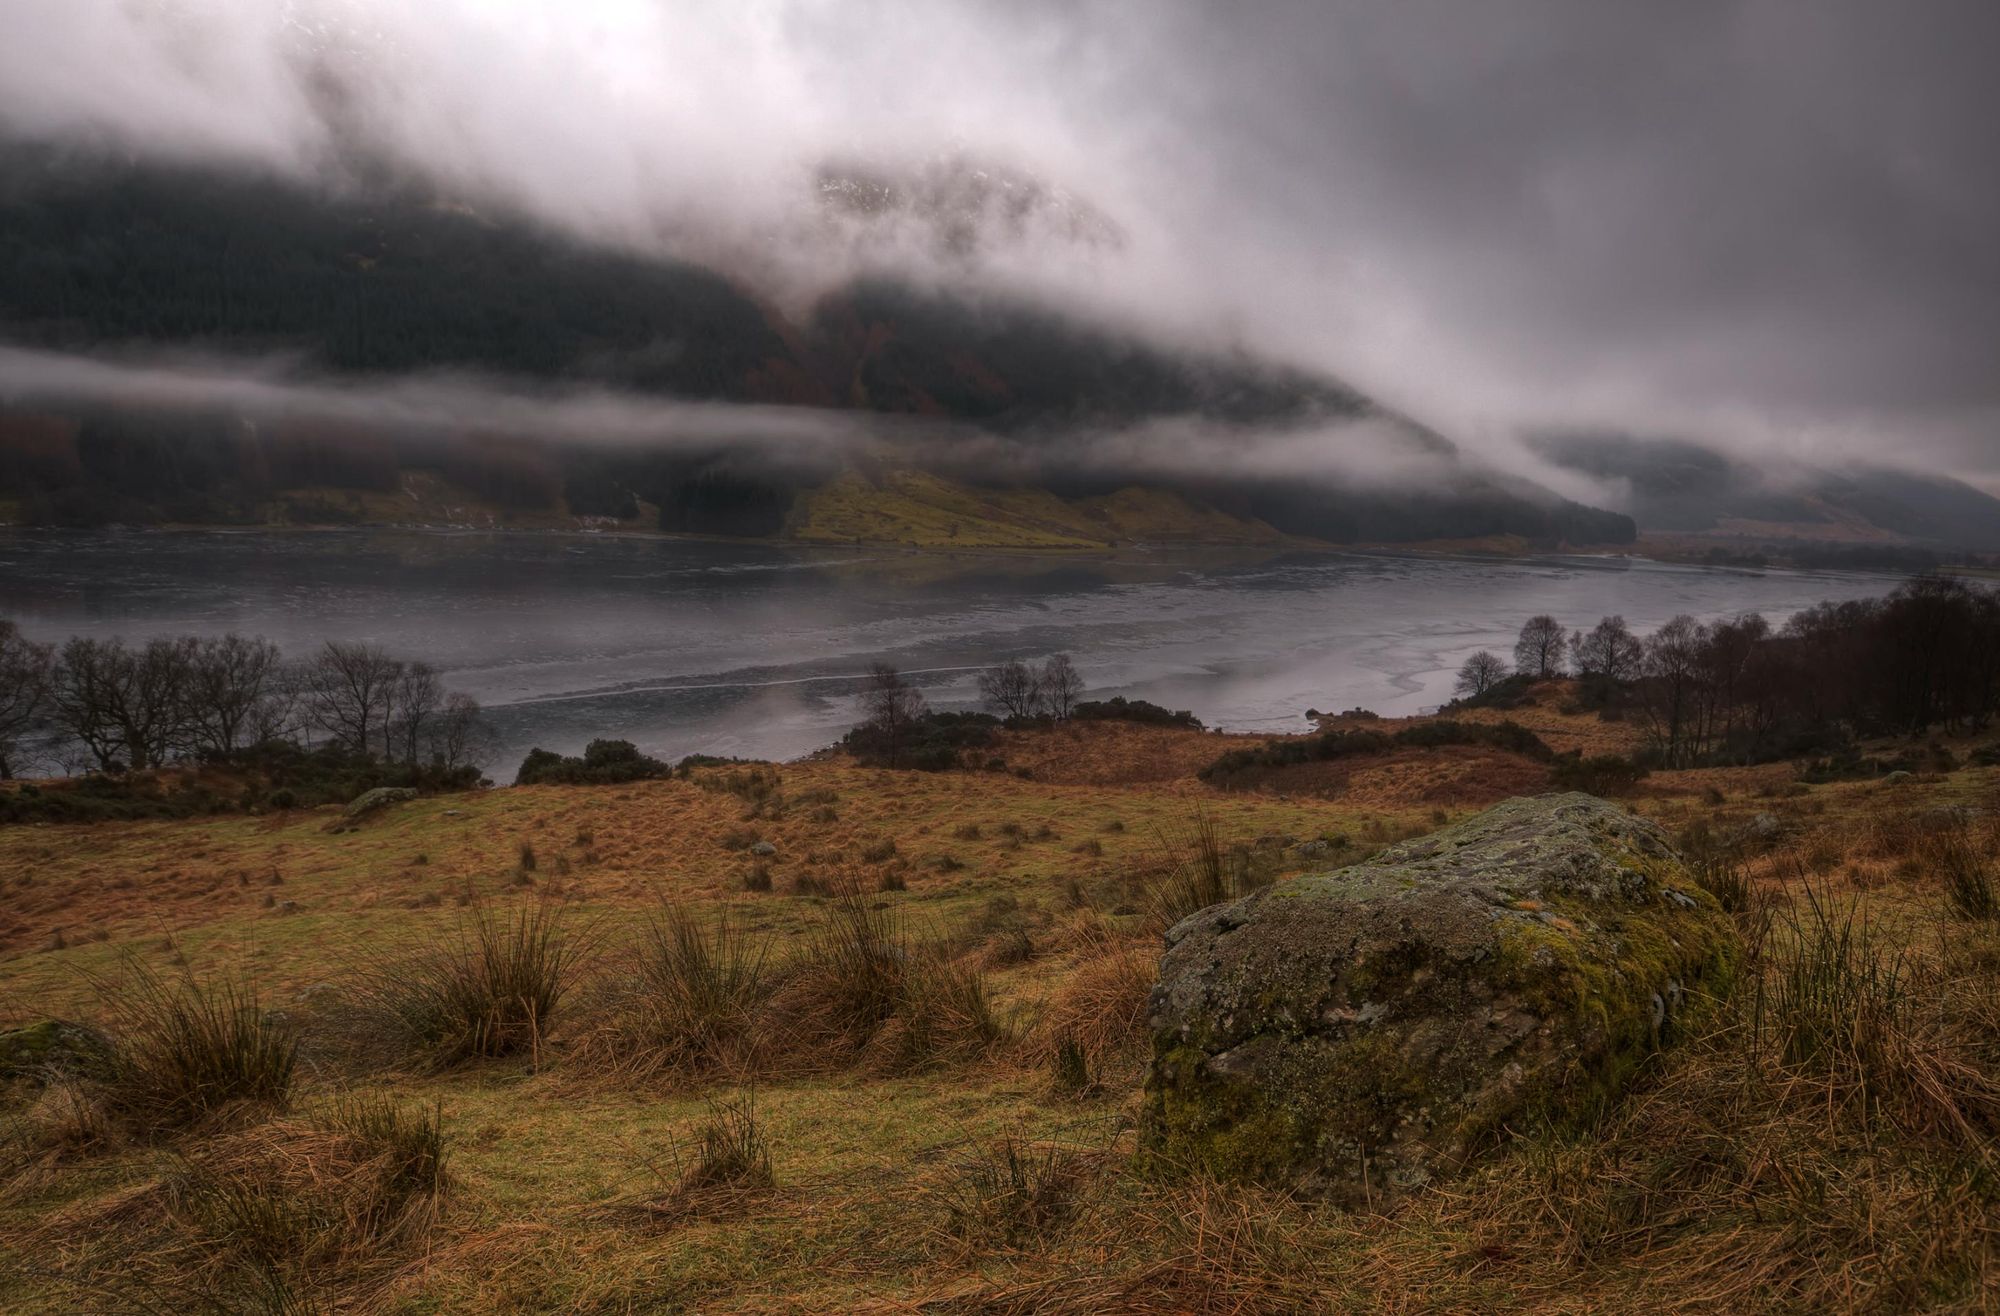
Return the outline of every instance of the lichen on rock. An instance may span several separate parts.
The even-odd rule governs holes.
[[[1148,1014],[1154,1050],[1141,1123],[1141,1165],[1157,1173],[1190,1171],[1275,1184],[1346,1202],[1386,1202],[1456,1169],[1514,1129],[1590,1117],[1684,1026],[1686,1013],[1728,987],[1738,942],[1732,923],[1690,876],[1659,827],[1594,797],[1574,793],[1515,800],[1356,865],[1295,879],[1197,913],[1172,927]]]

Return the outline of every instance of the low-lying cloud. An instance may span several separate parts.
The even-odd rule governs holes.
[[[504,206],[594,241],[709,260],[793,298],[877,267],[1052,300],[1170,337],[1229,342],[1334,373],[1514,469],[1533,470],[1517,437],[1551,423],[1723,439],[1741,451],[1815,460],[1874,455],[2000,482],[2000,185],[1988,138],[2000,115],[2000,7],[1978,0],[1891,6],[1864,0],[1735,0],[1641,7],[1563,0],[1476,6],[1447,0],[1285,0],[1244,8],[1171,0],[903,2],[809,0],[486,0],[17,0],[0,12],[0,127],[18,136],[88,139],[147,154],[237,161],[332,180],[384,162],[474,206]],[[943,162],[989,179],[977,201],[858,210],[824,203],[829,162],[857,176],[925,177]]]
[[[608,387],[540,386],[464,372],[357,381],[328,379],[285,357],[247,360],[210,355],[93,357],[0,347],[0,407],[69,410],[78,406],[222,416],[252,425],[302,423],[424,438],[479,436],[526,442],[710,455],[725,451],[761,456],[798,468],[825,470],[887,454],[972,480],[1033,483],[1053,475],[1111,486],[1158,479],[1182,483],[1220,476],[1238,482],[1318,482],[1350,489],[1445,488],[1480,473],[1450,452],[1412,443],[1404,423],[1386,418],[1325,419],[1256,429],[1193,418],[1165,418],[1022,439],[935,417],[885,416],[835,409],[672,400]]]

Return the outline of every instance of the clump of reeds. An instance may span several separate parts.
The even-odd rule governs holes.
[[[135,959],[128,959],[118,976],[92,979],[105,1005],[112,1042],[88,1076],[108,1111],[144,1134],[173,1134],[241,1109],[283,1110],[291,1099],[300,1049],[296,1030],[286,1019],[267,1010],[254,990],[234,979],[203,980],[191,973],[165,978]]]
[[[1092,1188],[1100,1181],[1100,1157],[1087,1148],[1057,1139],[1039,1140],[1011,1132],[989,1142],[975,1144],[947,1167],[934,1186],[945,1232],[966,1244],[1020,1246],[1041,1243],[1076,1221],[1091,1204]]]
[[[765,1037],[758,1017],[767,995],[767,942],[732,924],[726,914],[706,924],[685,905],[664,902],[647,917],[627,964],[623,984],[611,995],[603,1018],[585,1034],[578,1051],[579,1062],[601,1065],[628,1078],[685,1082],[701,1080],[722,1072],[747,1073],[757,1069]]]
[[[574,985],[584,954],[586,935],[571,927],[563,905],[544,899],[503,910],[476,904],[459,929],[457,939],[408,961],[374,968],[368,975],[362,994],[362,1013],[379,1023],[396,1049],[436,1068],[472,1060],[525,1053],[538,1058],[550,1024]]]

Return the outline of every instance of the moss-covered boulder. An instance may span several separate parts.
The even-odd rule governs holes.
[[[1345,1202],[1388,1201],[1458,1167],[1511,1131],[1591,1117],[1706,1000],[1726,989],[1738,950],[1734,926],[1690,876],[1659,827],[1591,796],[1572,793],[1509,801],[1454,826],[1386,850],[1365,863],[1298,878],[1198,913],[1172,927],[1148,1014],[1154,1050],[1141,1123],[1141,1163],[1156,1173],[1195,1171],[1280,1185]]]
[[[0,1031],[0,1081],[22,1078],[37,1079],[53,1073],[94,1074],[108,1066],[113,1050],[110,1040],[94,1028],[64,1020],[48,1019],[30,1025]]]
[[[347,805],[340,816],[326,830],[337,833],[356,829],[362,820],[398,804],[417,798],[418,790],[406,787],[377,787],[364,792]]]

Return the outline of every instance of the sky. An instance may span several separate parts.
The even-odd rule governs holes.
[[[1162,0],[10,0],[0,8],[0,129],[32,138],[86,138],[148,155],[238,161],[334,179],[365,149],[481,206],[505,206],[595,241],[712,261],[797,302],[870,268],[1047,299],[1169,339],[1235,345],[1333,373],[1492,457],[1526,466],[1521,437],[1558,424],[1703,438],[1750,453],[1913,462],[2000,489],[2000,84],[2000,4],[1985,0],[1682,0],[1666,5],[1591,0],[1264,0],[1238,5]],[[985,231],[973,252],[947,248],[922,221],[845,223],[812,200],[827,164],[916,172],[949,159],[1040,181],[1063,196],[1022,229]],[[1106,221],[1082,241],[1068,219],[1079,208]]]

